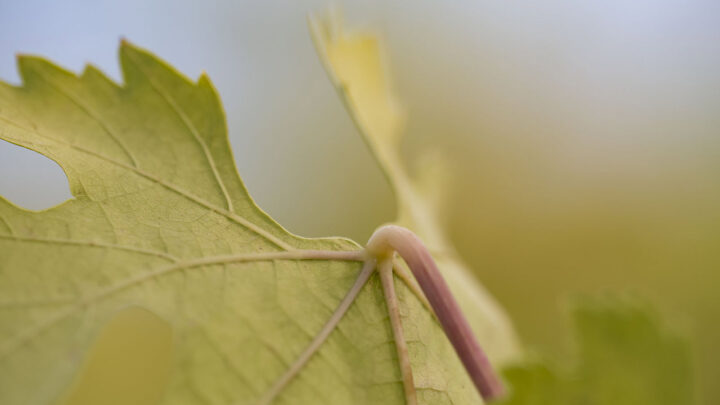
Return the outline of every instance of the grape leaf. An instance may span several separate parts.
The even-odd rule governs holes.
[[[23,210],[0,197],[0,403],[7,405],[63,403],[142,404],[261,404],[281,376],[286,375],[355,287],[362,289],[319,350],[274,397],[277,404],[403,404],[403,388],[387,310],[378,276],[361,269],[359,245],[346,239],[306,239],[290,234],[256,206],[238,176],[228,142],[225,119],[216,91],[205,74],[193,83],[145,51],[123,42],[119,53],[125,85],[118,85],[90,66],[79,77],[37,57],[19,57],[22,87],[0,83],[0,138],[35,151],[56,161],[67,175],[74,199],[40,213]],[[482,402],[438,324],[406,281],[395,279],[420,404],[473,404]],[[104,361],[122,361],[149,358],[131,373],[113,370],[100,382]],[[486,317],[486,337],[499,327]],[[149,363],[167,361],[166,371]],[[492,351],[504,352],[494,340]],[[363,288],[363,275],[371,278]]]
[[[505,372],[506,378],[513,387],[512,396],[505,401],[504,405],[607,404],[619,405],[652,404],[657,405],[694,404],[694,393],[691,362],[687,342],[661,326],[657,315],[642,305],[623,301],[594,299],[578,302],[573,311],[573,318],[577,332],[578,350],[578,361],[569,371],[540,360],[529,361],[525,364],[510,367]]]
[[[501,366],[518,359],[521,354],[516,335],[507,316],[495,300],[473,276],[467,266],[459,257],[441,226],[442,212],[445,208],[442,196],[447,193],[447,166],[441,156],[430,152],[419,158],[422,164],[417,178],[411,178],[401,163],[399,148],[404,128],[405,116],[401,105],[392,90],[381,53],[381,46],[378,39],[370,33],[347,32],[343,29],[341,17],[338,13],[329,13],[322,17],[312,17],[309,22],[316,48],[332,81],[339,93],[356,125],[391,185],[396,198],[398,218],[395,223],[411,229],[425,241],[457,300],[467,316],[473,330],[494,364]]]

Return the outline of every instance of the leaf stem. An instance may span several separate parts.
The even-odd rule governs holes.
[[[406,405],[417,405],[417,397],[408,350],[407,343],[404,336],[398,304],[398,299],[394,288],[393,265],[393,259],[390,257],[383,260],[378,267],[392,329],[403,381],[403,385],[406,401]]]
[[[428,301],[417,282],[412,275],[402,263],[399,259],[394,259],[394,271],[396,276],[405,283],[410,290],[417,298],[423,306],[432,316],[436,320],[438,319],[431,305]]]
[[[474,384],[485,400],[491,400],[500,397],[504,391],[502,384],[475,337],[466,319],[462,313],[450,290],[426,247],[416,235],[407,229],[396,225],[388,225],[378,228],[367,243],[366,252],[380,260],[391,259],[395,250],[405,260],[432,307],[445,332]]]

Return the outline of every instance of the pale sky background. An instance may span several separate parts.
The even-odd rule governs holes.
[[[678,138],[714,138],[720,102],[720,3],[713,1],[600,1],[571,3],[550,0],[521,5],[493,0],[442,3],[408,0],[347,2],[343,6],[350,22],[385,34],[397,85],[411,115],[410,131],[415,137],[407,148],[411,151],[441,134],[444,149],[467,149],[467,137],[478,137],[474,131],[447,129],[447,122],[479,121],[491,114],[511,132],[528,132],[526,125],[542,126],[541,131],[569,132],[576,135],[552,146],[573,150],[562,164],[590,171],[613,171],[608,155],[624,164],[643,165],[635,156],[645,136],[652,136],[654,142],[675,144]],[[121,1],[76,1],[0,0],[0,79],[18,83],[15,53],[40,54],[76,72],[90,61],[116,79],[120,79],[116,54],[119,39],[123,37],[155,53],[192,78],[207,70],[219,90],[228,114],[231,141],[241,174],[262,206],[292,229],[305,234],[342,233],[335,216],[306,230],[293,226],[299,210],[334,212],[356,200],[368,201],[364,178],[381,181],[363,149],[317,61],[304,23],[307,13],[325,9],[327,1]],[[41,157],[4,144],[0,144],[0,172],[15,175],[0,177],[0,192],[11,200],[29,208],[48,207],[69,197],[58,167]],[[691,134],[664,127],[661,134],[644,127],[662,120],[696,122]],[[328,176],[327,167],[344,174]],[[320,198],[315,192],[336,190]],[[285,203],[290,195],[296,204]]]

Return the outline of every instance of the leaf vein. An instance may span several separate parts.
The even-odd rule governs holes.
[[[10,234],[14,234],[14,232],[13,228],[7,220],[5,220],[1,215],[0,217],[0,222],[1,222],[7,227],[8,231]]]
[[[348,261],[361,261],[365,259],[365,252],[361,250],[351,251],[297,250],[292,251],[249,253],[245,254],[213,256],[176,263],[140,274],[105,288],[94,294],[81,299],[72,306],[20,332],[0,346],[0,361],[16,349],[63,320],[71,316],[82,309],[107,297],[128,288],[176,271],[212,265],[234,263],[282,260],[325,260]]]
[[[42,79],[54,89],[75,104],[78,108],[95,121],[112,140],[120,147],[130,160],[132,162],[132,166],[138,167],[137,161],[128,148],[124,143],[92,110],[79,99],[62,87],[50,79],[41,74],[38,73],[38,77]]]
[[[40,133],[36,130],[26,128],[5,117],[0,116],[0,120],[4,121],[22,130],[33,133],[37,136],[47,140],[53,141],[112,164],[133,172],[140,176],[156,183],[182,196],[195,203],[226,217],[262,237],[278,247],[285,250],[292,250],[293,247],[261,228],[257,225],[233,213],[215,205],[177,187],[139,168],[131,166],[111,158],[75,144]],[[16,140],[17,143],[24,144],[24,140]],[[13,139],[6,136],[3,137],[7,139]]]
[[[151,86],[164,100],[173,110],[201,148],[207,161],[210,166],[216,181],[221,190],[226,201],[228,211],[233,212],[233,205],[227,189],[218,171],[214,160],[206,143],[202,138],[198,130],[189,118],[176,102],[144,69],[132,54],[128,53],[129,58],[143,74],[148,80]]]
[[[11,240],[22,242],[37,243],[60,244],[83,246],[99,248],[103,248],[121,250],[160,257],[173,262],[179,262],[178,258],[170,254],[158,250],[148,249],[126,245],[92,241],[67,239],[61,238],[51,238],[37,237],[14,235],[0,234],[0,239]]]

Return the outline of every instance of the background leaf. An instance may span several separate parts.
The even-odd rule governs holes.
[[[624,300],[608,299],[587,299],[578,302],[573,311],[573,319],[576,330],[577,350],[577,361],[573,364],[560,364],[562,368],[540,361],[532,361],[527,364],[509,368],[505,374],[513,388],[512,395],[504,404],[508,405],[601,404],[627,405],[636,404],[695,404],[695,388],[689,350],[686,341],[662,326],[656,314],[646,306]]]
[[[392,90],[381,53],[380,41],[372,34],[345,32],[340,14],[329,14],[323,18],[311,18],[310,26],[318,52],[332,80],[361,133],[384,172],[394,192],[397,206],[397,224],[411,229],[426,243],[461,307],[464,311],[478,339],[495,365],[499,366],[516,359],[520,352],[516,336],[506,315],[494,299],[477,280],[459,257],[446,235],[441,224],[443,204],[441,199],[448,192],[446,167],[442,158],[429,152],[424,161],[426,165],[416,178],[411,178],[403,166],[398,149],[404,129],[404,112]]]

